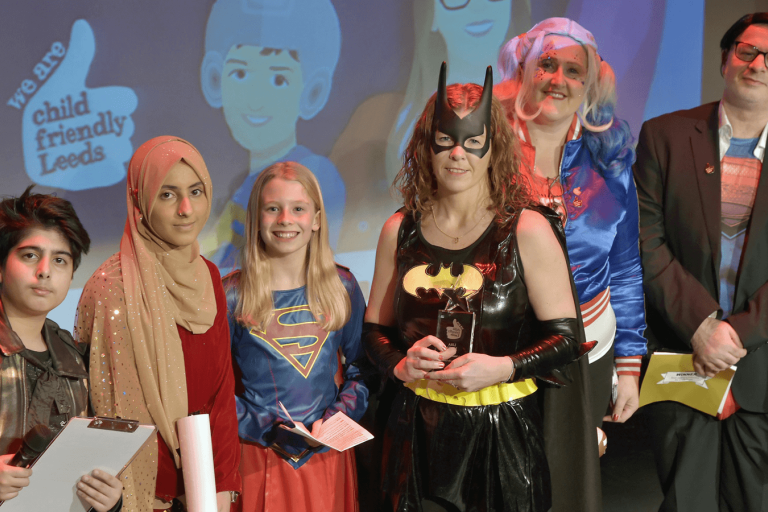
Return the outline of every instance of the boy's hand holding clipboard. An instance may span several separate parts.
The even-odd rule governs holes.
[[[135,456],[145,445],[156,430],[154,425],[141,425],[136,421],[107,418],[89,418],[73,417],[57,435],[33,465],[33,473],[29,478],[29,486],[25,488],[14,498],[4,502],[0,507],[1,512],[25,512],[41,510],[89,510],[95,503],[94,510],[107,510],[101,506],[106,494],[100,492],[94,493],[93,488],[110,487],[106,490],[111,496],[113,475],[119,475]]]

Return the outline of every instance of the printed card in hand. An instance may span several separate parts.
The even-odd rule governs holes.
[[[715,417],[723,410],[736,370],[735,365],[720,372],[713,378],[700,375],[693,370],[692,354],[683,354],[656,352],[651,357],[649,365],[640,390],[640,407],[652,403],[662,401],[675,401]]]
[[[348,449],[374,438],[373,435],[342,412],[337,412],[322,423],[319,435],[315,438],[304,426],[295,423],[286,409],[280,401],[279,403],[280,407],[288,420],[296,425],[292,428],[285,425],[280,425],[283,428],[322,445],[330,447],[340,452]]]

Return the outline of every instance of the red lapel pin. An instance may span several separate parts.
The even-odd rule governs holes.
[[[707,163],[705,170],[706,173],[709,174],[713,174],[715,170],[714,166],[709,163]]]

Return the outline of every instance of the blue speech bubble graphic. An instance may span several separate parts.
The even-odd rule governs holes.
[[[116,86],[87,88],[85,83],[95,52],[95,38],[90,25],[84,20],[77,20],[73,25],[68,49],[57,43],[52,46],[52,52],[34,70],[38,79],[45,80],[24,107],[22,122],[22,142],[26,172],[34,183],[74,191],[109,186],[121,181],[126,175],[125,163],[130,159],[133,150],[130,140],[134,127],[130,114],[136,110],[138,99],[132,88]]]

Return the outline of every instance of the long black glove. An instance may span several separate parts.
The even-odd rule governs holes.
[[[397,332],[395,326],[386,326],[374,323],[366,322],[363,324],[362,337],[362,342],[368,357],[381,372],[391,378],[394,378],[394,367],[407,355],[397,348],[394,343],[397,338]]]
[[[513,380],[517,381],[532,377],[537,377],[557,385],[564,385],[558,371],[586,353],[594,347],[595,342],[579,343],[579,326],[576,318],[562,318],[545,321],[540,321],[541,338],[529,347],[510,355],[514,366]]]

